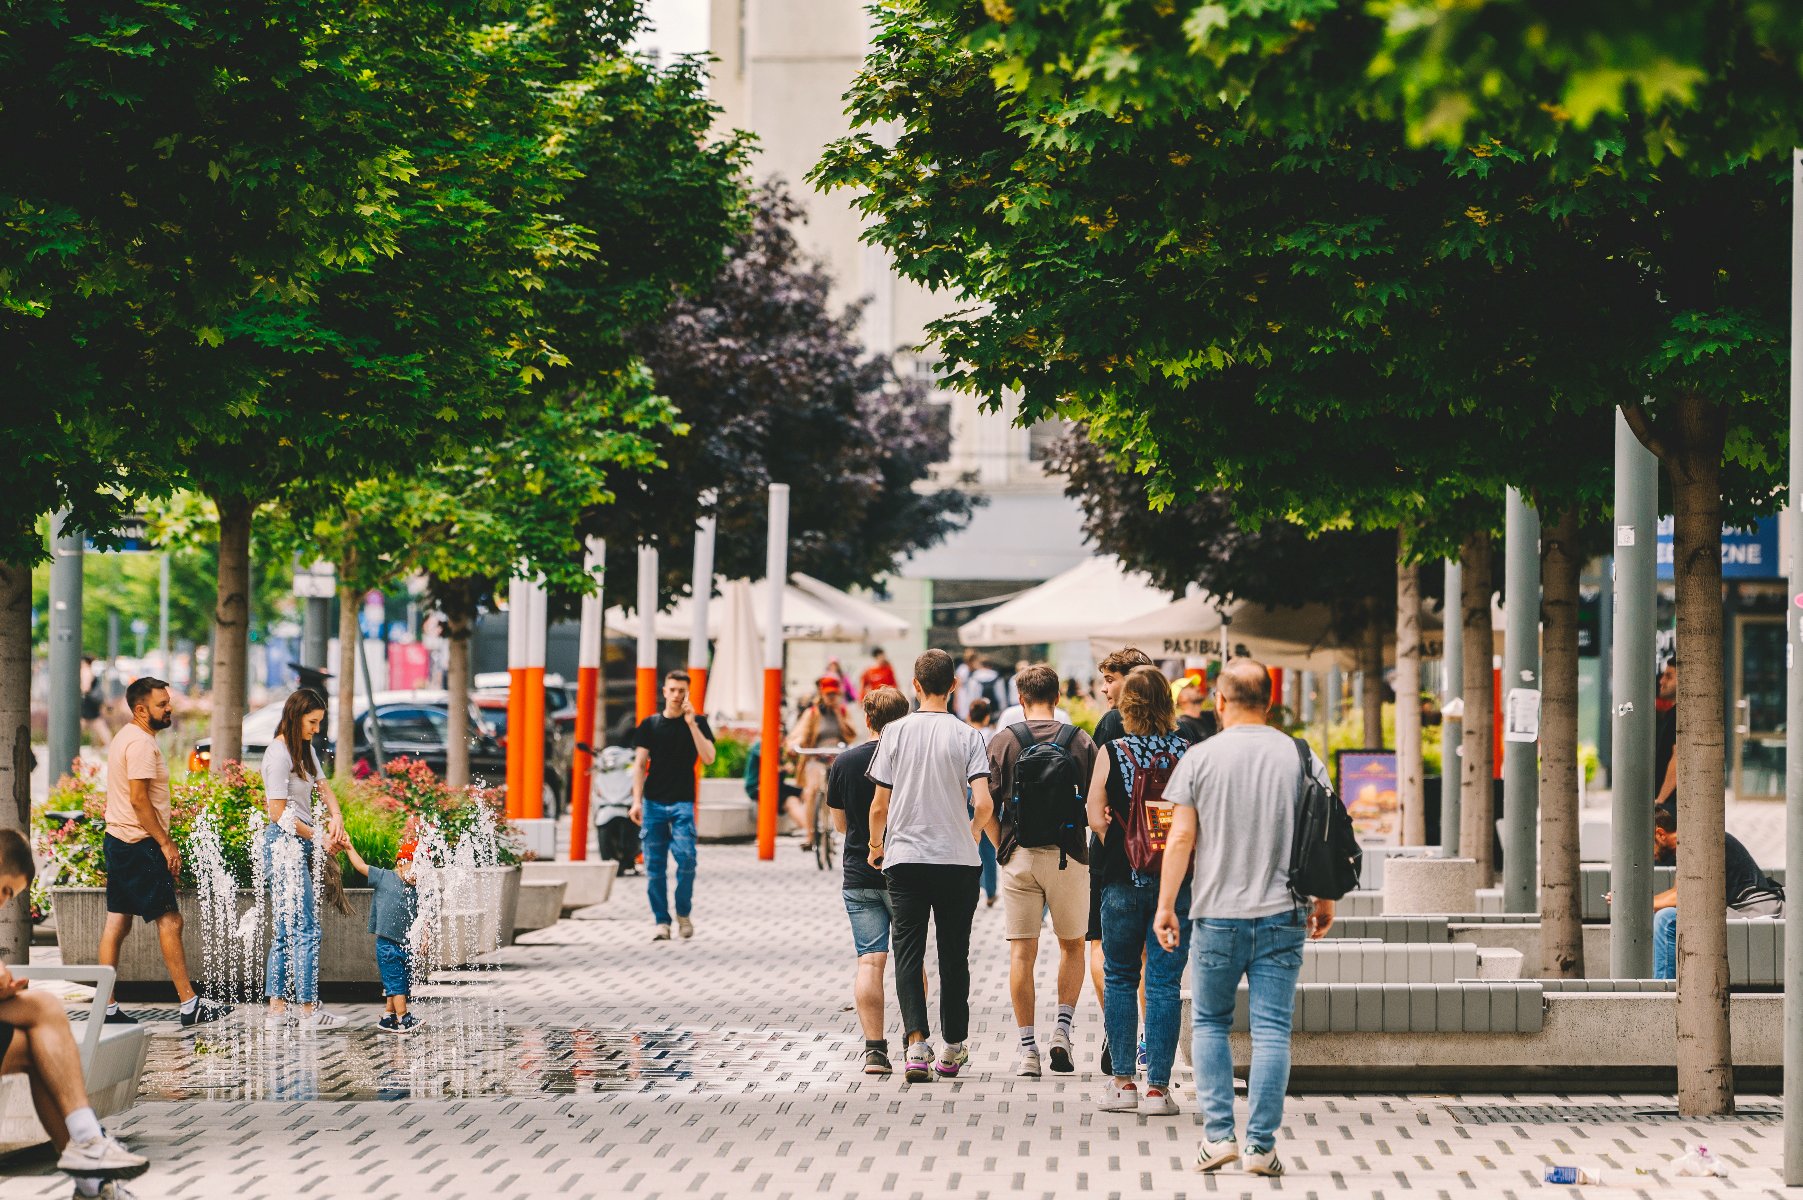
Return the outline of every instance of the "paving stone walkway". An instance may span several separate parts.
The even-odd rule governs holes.
[[[1186,1073],[1179,1073],[1180,1118],[1148,1119],[1095,1112],[1100,1014],[1086,988],[1077,1028],[1081,1073],[1032,1081],[1015,1078],[1000,909],[978,909],[972,1066],[961,1080],[914,1086],[857,1073],[862,1044],[849,1005],[853,952],[835,877],[822,876],[788,839],[775,865],[758,863],[749,847],[703,846],[694,940],[652,944],[642,879],[621,879],[598,921],[566,921],[533,935],[420,1004],[432,1025],[409,1039],[371,1031],[378,1005],[342,1006],[352,1025],[329,1034],[270,1033],[253,1021],[188,1036],[160,1025],[143,1100],[112,1125],[157,1163],[133,1188],[142,1197],[444,1197],[826,1198],[1045,1197],[1510,1197],[1526,1195],[1737,1197],[1781,1194],[1775,1100],[1749,1096],[1745,1116],[1713,1123],[1635,1114],[1672,1103],[1656,1096],[1292,1096],[1281,1143],[1291,1171],[1280,1183],[1234,1174],[1202,1177],[1189,1170],[1199,1132]],[[0,1197],[64,1197],[69,1186],[38,1158],[0,1165]],[[1674,1178],[1671,1163],[1695,1142],[1707,1144],[1733,1172],[1726,1181]],[[1603,1171],[1604,1187],[1557,1188],[1541,1180],[1554,1163]],[[1040,968],[1042,1027],[1052,1015],[1050,942]]]

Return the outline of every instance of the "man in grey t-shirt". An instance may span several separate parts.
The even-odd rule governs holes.
[[[1197,1168],[1210,1172],[1242,1157],[1235,1135],[1232,1058],[1228,1038],[1240,979],[1248,980],[1252,1054],[1244,1168],[1251,1173],[1276,1177],[1284,1168],[1274,1146],[1289,1074],[1291,1025],[1304,939],[1321,937],[1333,922],[1334,902],[1315,899],[1311,907],[1289,890],[1289,867],[1301,767],[1295,740],[1267,724],[1272,684],[1265,666],[1244,657],[1228,663],[1218,681],[1217,706],[1222,732],[1188,751],[1167,783],[1164,796],[1176,805],[1166,845],[1156,930],[1166,949],[1175,949],[1182,939],[1175,901],[1192,866],[1191,894],[1194,1036],[1193,1059],[1205,1125]],[[1311,769],[1326,784],[1323,766],[1310,754]]]
[[[886,726],[867,776],[876,786],[869,814],[869,863],[883,869],[892,903],[897,992],[906,1038],[905,1078],[910,1082],[925,1082],[933,1073],[954,1078],[969,1058],[964,1043],[969,1027],[969,941],[979,888],[981,862],[976,843],[992,816],[987,748],[980,733],[947,709],[955,681],[955,664],[944,650],[928,650],[915,661],[913,685],[920,710]],[[935,928],[940,976],[941,1025],[947,1043],[936,1064],[930,1044],[923,966],[929,917]]]

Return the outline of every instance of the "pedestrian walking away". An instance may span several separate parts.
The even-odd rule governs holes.
[[[853,998],[865,1041],[864,1072],[871,1075],[888,1075],[892,1071],[884,1019],[884,976],[889,955],[893,909],[884,874],[868,861],[870,809],[876,788],[867,776],[885,727],[909,714],[908,702],[897,689],[885,687],[866,692],[861,707],[874,738],[839,755],[828,772],[827,801],[835,827],[844,837],[843,900],[849,918],[857,961]]]
[[[986,907],[993,907],[997,902],[999,894],[999,869],[995,845],[987,830],[978,843],[981,866],[980,885]],[[998,728],[993,708],[988,700],[980,698],[971,704],[966,720],[987,742]],[[1001,795],[995,791],[992,783],[991,794],[999,807]]]
[[[915,660],[913,686],[919,710],[888,725],[867,773],[874,786],[867,861],[883,870],[893,905],[897,990],[906,1039],[905,1078],[910,1082],[925,1082],[936,1074],[953,1078],[968,1061],[970,932],[978,895],[980,858],[976,843],[992,818],[987,752],[980,734],[948,710],[955,681],[955,664],[943,650],[928,650]],[[937,1061],[933,1061],[923,969],[929,918],[936,938],[940,983],[941,1032],[946,1042]]]
[[[150,1163],[104,1132],[87,1095],[80,1053],[60,996],[28,989],[28,981],[15,978],[4,963],[0,963],[0,1076],[25,1075],[35,1113],[58,1155],[57,1168],[74,1178],[76,1198],[109,1197],[113,1200],[130,1200],[131,1194],[120,1181],[142,1174]],[[28,893],[36,870],[29,843],[17,830],[0,829],[0,908]]]
[[[677,932],[685,939],[693,935],[691,908],[697,865],[695,811],[696,795],[695,764],[711,764],[717,757],[713,737],[706,718],[696,713],[689,696],[690,679],[686,670],[669,671],[663,684],[663,710],[642,720],[634,733],[636,763],[631,821],[641,826],[648,898],[655,923],[653,940],[669,941],[672,929],[667,877],[668,861],[673,857],[676,865],[675,910]]]
[[[266,1025],[277,1028],[291,1021],[307,1029],[332,1029],[345,1020],[317,1003],[321,930],[318,908],[326,858],[343,836],[343,823],[334,792],[321,786],[323,775],[311,744],[326,714],[322,695],[302,687],[287,697],[275,734],[263,756],[262,772],[269,823],[264,829],[260,850],[271,896],[272,934],[265,967]]]
[[[143,676],[129,684],[125,699],[132,718],[113,738],[109,748],[103,853],[106,870],[107,917],[99,942],[98,963],[116,968],[133,916],[156,925],[160,949],[180,1003],[180,1021],[185,1027],[216,1021],[231,1009],[198,996],[193,988],[182,943],[183,920],[177,906],[175,883],[181,868],[181,854],[170,833],[171,806],[168,768],[155,736],[172,725],[172,702],[166,681]],[[108,1004],[106,1022],[136,1024],[115,1002]]]
[[[1289,1073],[1293,1009],[1305,938],[1321,938],[1333,922],[1334,902],[1295,895],[1291,888],[1290,869],[1294,827],[1305,778],[1297,741],[1267,723],[1272,692],[1269,672],[1255,660],[1241,657],[1226,664],[1217,682],[1216,705],[1222,732],[1186,753],[1167,782],[1164,797],[1175,805],[1165,850],[1155,931],[1166,951],[1180,948],[1184,923],[1190,924],[1195,1080],[1205,1125],[1197,1169],[1213,1172],[1238,1159],[1249,1173],[1276,1177],[1285,1171],[1277,1146]],[[1248,1117],[1243,1152],[1236,1134],[1230,1030],[1240,980],[1248,983],[1251,1044]],[[1310,752],[1305,756],[1315,784],[1332,792],[1324,766]],[[1179,914],[1186,877],[1191,884],[1187,914]]]
[[[1109,1046],[1119,1048],[1144,1046],[1145,1092],[1136,1087],[1136,1060],[1118,1049],[1112,1056],[1112,1078],[1103,1091],[1101,1110],[1161,1117],[1179,1112],[1170,1088],[1180,1023],[1181,982],[1190,940],[1181,930],[1177,945],[1166,948],[1151,928],[1158,911],[1164,856],[1173,807],[1166,795],[1167,784],[1189,746],[1179,732],[1168,679],[1153,666],[1133,668],[1117,692],[1117,706],[1126,732],[1109,743],[1094,765],[1087,806],[1090,827],[1101,839],[1102,927],[1105,962],[1104,1012]],[[1186,880],[1180,884],[1175,903],[1186,907],[1190,891]],[[1141,1038],[1142,977],[1144,1018]]]
[[[1042,1061],[1037,1035],[1034,974],[1045,916],[1049,913],[1059,955],[1056,979],[1057,1016],[1046,1054],[1054,1073],[1073,1072],[1072,1026],[1084,975],[1084,938],[1089,908],[1090,881],[1084,792],[1096,760],[1095,744],[1083,730],[1055,719],[1060,679],[1049,665],[1025,667],[1015,678],[1026,719],[995,732],[988,745],[990,794],[998,801],[989,828],[996,845],[1001,879],[1005,933],[1009,946],[1009,989],[1018,1031],[1020,1054],[1018,1076],[1039,1077]]]
[[[1129,673],[1138,667],[1152,665],[1150,657],[1136,647],[1124,647],[1099,660],[1100,693],[1109,706],[1098,721],[1092,739],[1099,750],[1126,732],[1116,702],[1121,687]],[[1099,873],[1102,863],[1102,842],[1092,834],[1089,847],[1090,907],[1086,936],[1093,992],[1099,1007],[1105,1004],[1105,955],[1102,939],[1101,909],[1103,886]],[[1104,1075],[1113,1075],[1111,1049],[1105,1035],[1100,1056],[1100,1069]]]

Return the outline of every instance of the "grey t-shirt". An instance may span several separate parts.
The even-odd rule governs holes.
[[[292,813],[296,821],[310,825],[314,823],[312,801],[316,784],[322,774],[310,743],[306,748],[311,779],[298,771],[286,744],[281,738],[274,738],[267,747],[262,760],[261,772],[267,799],[284,799],[288,803],[284,813]]]
[[[867,776],[873,783],[892,789],[883,846],[882,867],[910,864],[981,866],[981,860],[971,830],[967,793],[970,781],[988,776],[990,764],[983,735],[954,714],[921,710],[885,726]]]
[[[374,892],[368,931],[393,942],[406,944],[410,927],[416,914],[417,902],[415,889],[409,885],[393,870],[372,866],[369,875],[369,882]]]
[[[1268,725],[1233,725],[1185,753],[1166,785],[1165,799],[1196,810],[1198,826],[1192,885],[1191,918],[1252,919],[1286,911],[1297,905],[1287,886],[1299,780],[1297,751],[1292,737]],[[1328,785],[1325,769],[1311,751],[1310,759],[1317,778]]]

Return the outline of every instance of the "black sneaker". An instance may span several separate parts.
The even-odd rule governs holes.
[[[107,1011],[103,1023],[110,1025],[135,1025],[139,1024],[138,1020],[121,1008]]]
[[[864,1074],[874,1076],[887,1076],[892,1074],[892,1064],[886,1052],[876,1049],[866,1050],[864,1062]]]
[[[1112,1077],[1114,1073],[1111,1055],[1106,1037],[1102,1041],[1100,1056],[1100,1071],[1102,1075]]]
[[[193,1009],[180,1011],[180,1025],[187,1027],[219,1021],[232,1012],[232,1006],[219,1004],[205,998],[199,998]]]
[[[394,1013],[385,1014],[378,1022],[377,1026],[380,1031],[391,1033],[397,1033],[401,1031],[400,1026]]]
[[[402,1033],[410,1033],[421,1027],[424,1022],[411,1013],[401,1015],[397,1029]]]

